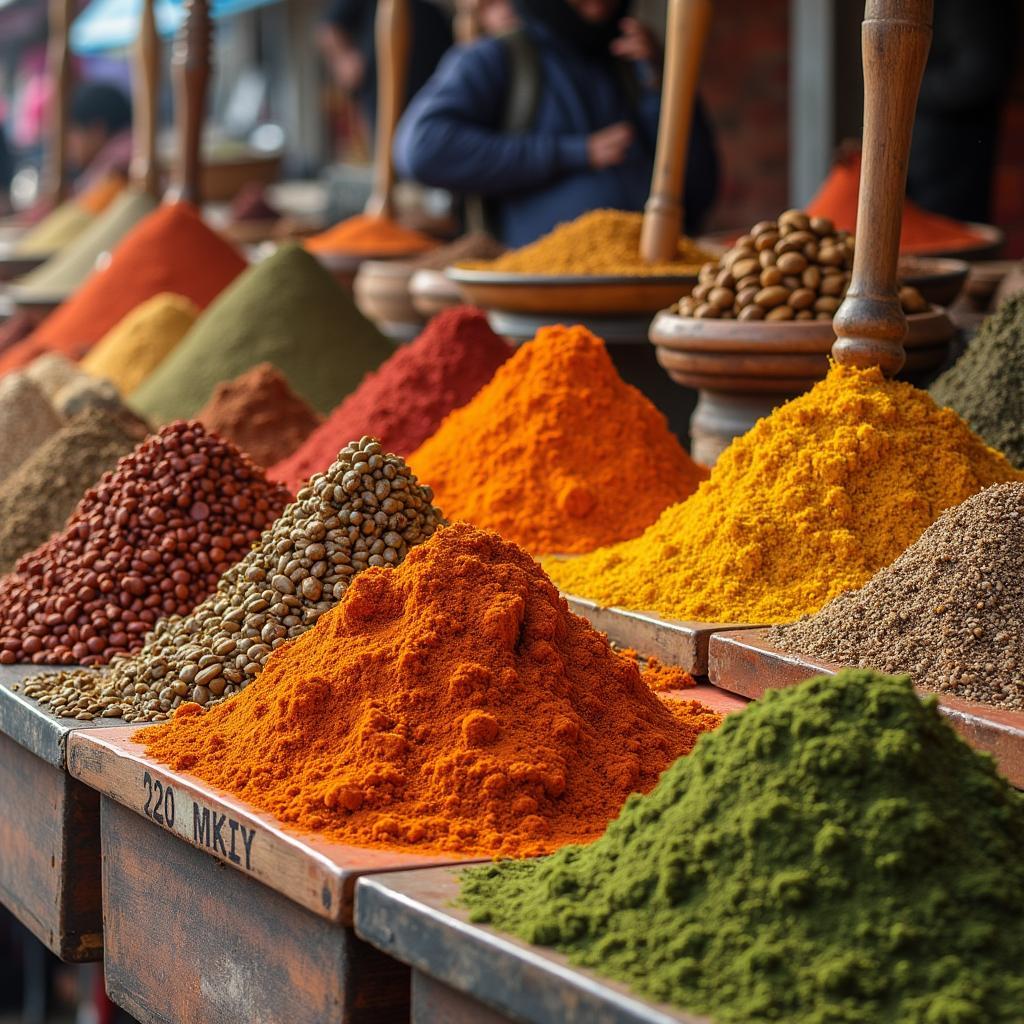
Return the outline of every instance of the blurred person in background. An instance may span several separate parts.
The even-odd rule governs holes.
[[[72,97],[68,116],[67,149],[74,179],[75,192],[83,192],[111,174],[127,175],[132,153],[131,123],[132,117],[130,100],[124,91],[115,85],[104,82],[87,82],[77,87]]]
[[[320,51],[337,86],[358,102],[363,117],[372,134],[376,116],[377,90],[377,75],[374,30],[377,4],[375,0],[331,0],[317,40]],[[414,96],[430,77],[444,53],[452,44],[451,17],[429,0],[410,0],[411,26],[411,41],[407,82],[407,100]]]
[[[513,248],[529,243],[558,224],[597,207],[641,210],[649,193],[658,128],[662,56],[660,45],[651,30],[630,16],[631,0],[514,0],[520,26],[515,32],[453,49],[404,113],[395,140],[395,163],[400,174],[424,184],[484,198],[492,232]],[[686,178],[686,230],[696,233],[717,192],[718,168],[711,126],[698,99],[692,127]]]
[[[992,199],[1001,117],[1014,67],[1015,52],[1018,47],[1019,0],[935,0],[932,43],[917,106],[909,168],[907,192],[911,199],[928,210],[962,220],[989,223],[992,218]]]

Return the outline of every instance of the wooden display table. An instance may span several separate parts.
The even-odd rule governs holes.
[[[103,947],[100,888],[99,796],[70,776],[66,768],[67,737],[77,731],[103,732],[125,723],[103,720],[87,722],[56,718],[34,701],[10,689],[10,684],[53,667],[26,664],[0,667],[0,902],[51,951],[66,962],[84,962],[102,959]]]
[[[448,868],[360,878],[356,893],[356,933],[367,942],[412,968],[412,1024],[502,1024],[513,1021],[523,1024],[710,1024],[705,1018],[645,1000],[621,984],[601,977],[594,972],[570,966],[566,957],[547,948],[533,946],[487,927],[470,924],[467,911],[455,905],[459,892],[457,872]]]
[[[104,969],[108,995],[143,1024],[201,1021],[205,1024],[237,1024],[241,1021],[345,1022],[375,1024],[409,1020],[409,976],[407,968],[359,940],[351,927],[355,881],[360,874],[450,864],[460,858],[448,855],[427,856],[353,847],[284,830],[274,818],[194,778],[147,759],[127,729],[80,734],[69,743],[68,768],[76,778],[99,791],[105,934]]]
[[[843,667],[800,655],[781,651],[769,642],[764,630],[748,630],[714,636],[710,641],[709,674],[712,682],[723,689],[753,699],[759,698],[768,690],[790,687],[816,675],[835,674]],[[993,755],[1002,774],[1015,788],[1024,789],[1024,713],[967,701],[951,695],[938,694],[939,710],[967,742],[976,748]]]
[[[615,607],[605,608],[590,600],[570,595],[564,595],[573,613],[585,617],[598,630],[604,633],[617,645],[635,649],[642,657],[654,657],[665,664],[678,667],[694,675],[707,675],[710,638],[716,633],[752,629],[750,624],[712,623],[666,619],[652,612],[638,612]]]

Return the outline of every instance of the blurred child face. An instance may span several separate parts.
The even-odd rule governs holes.
[[[602,24],[613,18],[618,8],[617,0],[566,0],[569,6],[573,8],[582,19],[595,24]]]
[[[486,35],[495,36],[509,31],[517,27],[518,21],[513,4],[510,0],[480,0],[477,11],[477,17],[481,31]]]

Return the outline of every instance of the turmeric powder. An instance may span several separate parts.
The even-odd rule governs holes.
[[[521,347],[467,405],[448,414],[438,430],[408,458],[419,477],[430,481],[439,504],[450,519],[462,519],[495,530],[534,553],[588,552],[602,545],[637,536],[665,507],[690,495],[708,471],[691,460],[659,412],[643,394],[620,378],[601,340],[582,327],[543,327],[534,339]]]
[[[341,601],[302,636],[272,653],[262,673],[242,692],[209,711],[184,703],[170,722],[138,733],[149,755],[226,790],[296,827],[357,845],[486,856],[531,856],[597,838],[633,791],[648,791],[671,762],[691,749],[700,733],[716,726],[721,718],[699,705],[670,711],[643,683],[637,665],[619,656],[586,620],[573,614],[534,560],[494,533],[459,523],[442,529],[394,569],[370,568],[354,579]]]
[[[652,276],[696,274],[702,264],[715,258],[686,237],[680,237],[675,260],[650,265],[641,259],[639,251],[642,214],[610,209],[598,209],[586,213],[572,221],[561,224],[535,242],[490,261],[465,262],[458,265],[471,269],[541,275],[594,276]]]
[[[570,561],[551,561],[545,566],[562,590],[611,605],[656,612],[675,619],[778,624],[815,611],[844,590],[861,587],[880,568],[891,563],[946,509],[993,483],[1024,478],[1001,454],[986,446],[953,411],[937,407],[928,394],[906,383],[886,380],[876,367],[864,371],[834,365],[824,381],[763,419],[726,450],[693,498],[668,508],[641,537]]]

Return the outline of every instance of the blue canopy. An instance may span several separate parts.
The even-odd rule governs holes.
[[[93,0],[74,21],[70,31],[71,50],[80,55],[87,55],[108,50],[129,47],[136,39],[142,0]],[[177,31],[184,17],[184,0],[155,0],[154,7],[158,33],[163,37],[170,37]],[[212,0],[211,7],[213,19],[219,19],[274,2],[274,0]]]

